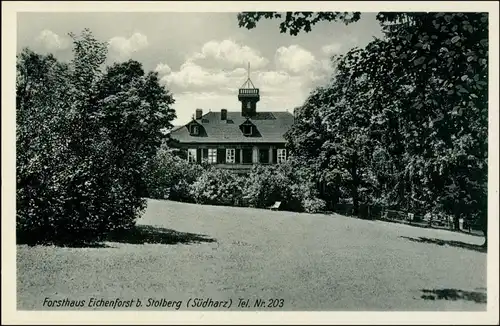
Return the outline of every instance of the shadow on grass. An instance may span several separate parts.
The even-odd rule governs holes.
[[[426,243],[430,243],[442,246],[446,245],[449,246],[462,248],[479,252],[486,253],[487,251],[486,247],[479,245],[471,244],[459,241],[449,240],[445,240],[433,238],[427,238],[423,237],[415,238],[403,236],[399,236],[402,238],[415,242]]]
[[[485,292],[479,292],[465,291],[453,289],[436,289],[432,290],[426,289],[422,289],[423,294],[421,296],[422,299],[427,300],[450,300],[455,301],[460,300],[469,301],[473,301],[476,303],[487,303],[487,296]]]
[[[29,246],[53,246],[71,248],[117,248],[103,242],[109,242],[135,244],[163,244],[167,245],[184,244],[190,244],[206,242],[216,242],[216,240],[201,234],[187,233],[164,228],[146,225],[136,225],[130,229],[126,230],[112,232],[101,241],[89,242],[82,242],[71,239],[60,240],[56,242],[50,241],[32,241],[23,237],[17,237],[17,244],[25,244]]]
[[[106,239],[106,241],[113,242],[135,244],[163,244],[167,245],[180,244],[190,244],[206,242],[210,243],[212,242],[216,242],[216,240],[208,237],[206,235],[182,232],[164,228],[146,225],[138,225],[129,230],[111,233]]]

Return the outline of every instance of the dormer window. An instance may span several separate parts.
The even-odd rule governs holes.
[[[190,133],[193,135],[198,135],[199,133],[199,127],[198,125],[194,125],[194,124],[190,126]]]
[[[250,136],[252,133],[252,127],[254,126],[250,125],[243,125],[242,128],[243,130],[243,134],[246,136]]]
[[[254,136],[256,132],[255,126],[247,117],[247,120],[240,125],[240,129],[243,135],[246,136]]]

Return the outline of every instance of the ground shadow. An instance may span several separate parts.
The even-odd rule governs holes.
[[[181,232],[165,228],[146,225],[137,225],[131,229],[112,233],[107,237],[106,241],[113,242],[135,244],[164,244],[168,245],[177,244],[190,244],[206,242],[216,242],[216,240],[205,235],[185,232]]]
[[[469,301],[473,301],[477,303],[487,303],[487,296],[485,292],[478,292],[466,291],[454,289],[436,289],[432,290],[426,289],[421,290],[422,293],[421,298],[425,300],[450,300],[455,301],[460,300]]]
[[[216,240],[200,234],[181,232],[170,229],[159,227],[144,225],[136,225],[130,229],[112,232],[100,241],[89,242],[77,241],[73,239],[62,239],[58,241],[30,241],[21,236],[16,239],[17,244],[25,244],[29,246],[53,246],[71,248],[117,248],[108,242],[135,244],[163,244],[167,245],[182,244],[190,244],[206,242],[216,242]]]
[[[427,238],[423,237],[415,238],[403,236],[399,236],[402,238],[415,242],[426,243],[430,243],[442,246],[446,245],[454,247],[458,247],[479,252],[481,252],[486,253],[487,251],[486,247],[479,245],[471,244],[459,241],[449,240],[445,240],[433,238]]]

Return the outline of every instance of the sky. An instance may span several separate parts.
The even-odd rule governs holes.
[[[279,32],[279,20],[261,20],[255,29],[238,28],[237,12],[212,13],[176,12],[162,12],[78,13],[72,12],[40,13],[18,12],[17,29],[17,53],[27,46],[38,53],[53,53],[59,60],[71,60],[72,50],[68,32],[78,34],[85,28],[89,28],[97,39],[108,42],[108,64],[132,59],[141,62],[146,71],[158,71],[161,83],[171,91],[175,100],[174,108],[178,117],[172,123],[179,125],[188,123],[197,108],[201,108],[204,112],[225,109],[229,111],[239,111],[241,106],[237,98],[237,90],[246,81],[249,62],[251,81],[260,90],[261,96],[257,111],[286,111],[293,112],[293,108],[301,105],[314,88],[326,83],[333,70],[330,60],[332,55],[344,53],[354,46],[364,46],[375,37],[381,37],[382,33],[374,13],[363,13],[360,21],[346,26],[342,23],[328,22],[316,24],[311,32],[292,36]]]

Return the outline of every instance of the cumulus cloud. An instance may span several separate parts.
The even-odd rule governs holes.
[[[246,66],[249,62],[252,67],[258,69],[265,66],[270,62],[260,54],[258,51],[245,45],[239,44],[231,40],[217,41],[213,40],[203,44],[201,51],[194,54],[190,59],[190,60],[194,61],[206,59],[212,59],[220,63],[227,64],[233,67]]]
[[[338,43],[334,43],[332,44],[326,45],[321,48],[321,51],[325,54],[329,56],[340,53],[341,47],[342,49],[342,44]]]
[[[231,88],[237,89],[243,81],[246,72],[244,68],[239,68],[232,70],[210,69],[201,66],[191,61],[187,61],[180,67],[179,71],[172,71],[167,73],[161,78],[161,82],[168,85],[173,88],[182,89],[213,90],[219,90]],[[160,69],[165,73],[167,69]]]
[[[121,60],[125,60],[130,58],[133,53],[141,50],[145,48],[149,45],[148,41],[147,36],[140,33],[135,33],[128,38],[117,36],[110,39],[109,43],[110,51],[117,59]]]
[[[276,51],[275,60],[275,69],[271,68],[267,59],[263,57],[256,51],[246,46],[229,41],[211,41],[204,44],[201,49],[194,54],[186,56],[185,62],[178,68],[168,66],[165,61],[158,63],[155,70],[159,73],[162,83],[176,94],[176,109],[180,120],[188,119],[196,107],[215,110],[226,108],[233,110],[238,109],[240,105],[237,98],[238,88],[246,81],[247,75],[246,63],[250,60],[252,69],[251,78],[256,87],[260,88],[261,96],[259,107],[263,110],[281,110],[291,109],[295,106],[300,105],[312,88],[320,84],[330,76],[331,66],[328,59],[321,57],[317,59],[312,53],[297,45],[281,47]]]
[[[160,63],[156,66],[155,71],[157,72],[161,75],[165,75],[169,74],[172,70],[171,69],[168,65],[163,63]]]
[[[262,72],[259,72],[257,76],[257,83],[260,85],[267,85],[271,86],[282,85],[290,80],[291,76],[287,73],[282,71],[266,71]]]
[[[40,32],[36,39],[36,41],[40,44],[47,50],[52,51],[63,50],[69,47],[70,43],[68,38],[62,37],[50,30],[47,29]]]
[[[304,49],[298,45],[291,45],[287,47],[281,47],[277,49],[275,56],[276,63],[279,68],[285,69],[294,73],[299,73],[304,72],[310,69],[315,65],[317,65],[317,61],[312,53]]]

